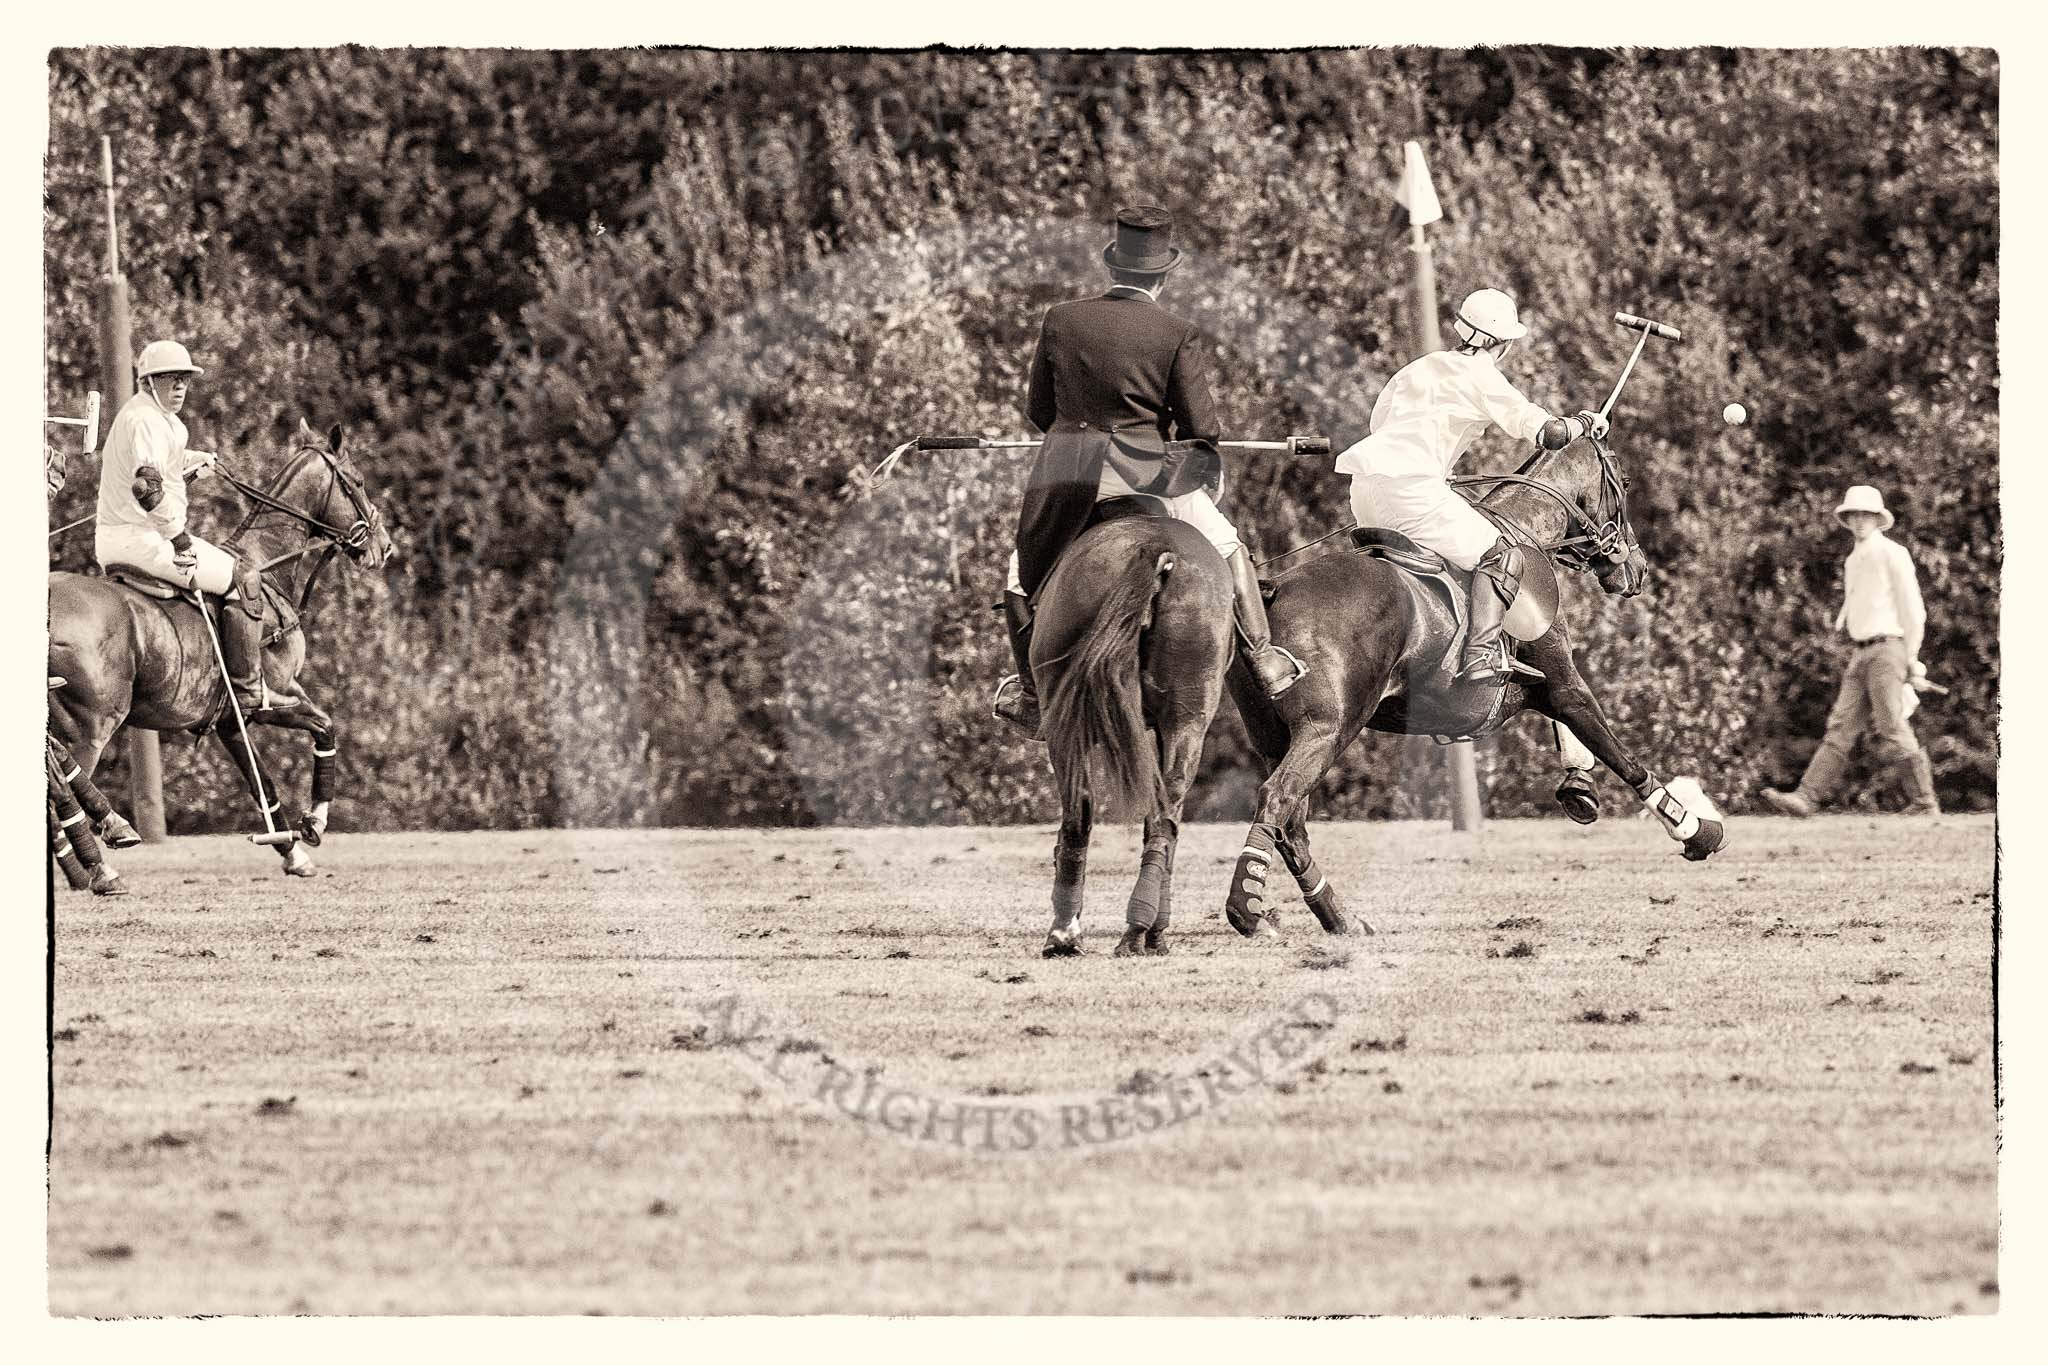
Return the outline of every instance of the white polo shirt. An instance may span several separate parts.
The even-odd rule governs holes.
[[[1371,435],[1342,452],[1334,467],[1339,474],[1448,479],[1461,455],[1487,426],[1497,426],[1517,440],[1533,442],[1552,415],[1524,397],[1487,357],[1447,350],[1428,354],[1403,367],[1379,394],[1370,420]]]
[[[1844,600],[1835,622],[1857,643],[1888,636],[1903,638],[1910,657],[1916,656],[1927,618],[1910,552],[1879,532],[1858,543],[1847,558],[1844,569]]]
[[[185,529],[188,503],[185,475],[192,462],[187,460],[188,429],[178,417],[164,411],[147,392],[137,392],[123,405],[113,421],[102,450],[96,529],[126,538],[139,531],[172,539]],[[138,470],[145,465],[156,467],[162,474],[162,499],[154,509],[144,510],[134,497],[133,484]]]

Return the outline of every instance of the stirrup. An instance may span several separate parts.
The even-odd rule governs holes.
[[[1276,700],[1307,676],[1309,669],[1305,663],[1285,648],[1269,641],[1262,653],[1271,656],[1277,655],[1291,667],[1291,675],[1276,685],[1269,684],[1255,663],[1252,671],[1258,678],[1268,697]],[[1256,658],[1255,654],[1247,658]]]
[[[1522,680],[1541,681],[1546,678],[1542,672],[1513,655],[1510,651],[1500,650],[1492,660],[1483,659],[1461,667],[1455,676],[1454,681],[1504,686],[1513,681]]]
[[[1015,726],[1036,738],[1040,737],[1040,715],[1036,697],[1024,689],[1021,675],[1013,674],[1005,677],[1000,681],[991,705],[992,716]]]
[[[265,682],[258,682],[256,690],[256,704],[245,704],[242,689],[238,687],[231,689],[234,701],[245,717],[254,714],[292,709],[299,705],[299,697],[273,692]]]

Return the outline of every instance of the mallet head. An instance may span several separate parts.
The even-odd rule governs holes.
[[[1616,324],[1627,329],[1641,331],[1660,338],[1675,341],[1682,340],[1682,335],[1679,329],[1647,319],[1618,311],[1613,317]]]

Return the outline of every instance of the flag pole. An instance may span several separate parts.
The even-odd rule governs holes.
[[[1419,141],[1409,140],[1403,146],[1404,165],[1396,197],[1408,213],[1412,261],[1417,349],[1425,355],[1443,349],[1439,320],[1439,308],[1432,253],[1425,231],[1427,224],[1440,220],[1442,212]],[[1477,784],[1475,752],[1470,740],[1445,746],[1453,830],[1474,833],[1482,827],[1483,813]]]

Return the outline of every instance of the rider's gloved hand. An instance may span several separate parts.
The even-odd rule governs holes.
[[[1595,439],[1605,439],[1609,432],[1610,426],[1608,419],[1598,412],[1583,410],[1575,415],[1584,425],[1587,435]]]
[[[187,465],[185,476],[188,481],[206,477],[211,474],[219,457],[216,453],[188,450],[187,459],[191,462]]]
[[[173,565],[182,572],[189,572],[197,568],[197,555],[189,532],[181,532],[171,541],[174,550]]]

